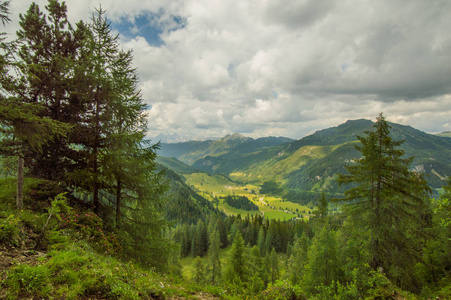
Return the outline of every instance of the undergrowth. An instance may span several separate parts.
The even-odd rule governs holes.
[[[102,219],[92,212],[82,211],[68,205],[64,194],[55,195],[52,202],[46,200],[42,203],[32,203],[33,197],[38,194],[52,194],[52,192],[36,192],[33,187],[42,186],[43,181],[27,180],[26,187],[25,208],[22,212],[15,209],[15,182],[10,179],[0,179],[0,250],[21,255],[25,252],[32,256],[40,252],[32,262],[23,263],[12,259],[12,266],[0,270],[0,299],[21,299],[25,298],[36,299],[124,299],[185,298],[196,298],[194,294],[207,290],[217,294],[222,292],[215,287],[200,287],[192,284],[186,285],[180,278],[163,275],[151,269],[144,269],[137,263],[121,259],[122,249],[114,234],[104,230]]]

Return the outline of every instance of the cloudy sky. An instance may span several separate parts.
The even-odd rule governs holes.
[[[409,125],[427,132],[439,132],[451,130],[451,1],[429,0],[230,0],[106,0],[102,2],[86,0],[67,0],[69,19],[74,23],[81,19],[89,20],[92,10],[100,5],[105,9],[115,31],[120,34],[123,47],[134,49],[135,62],[140,76],[143,97],[151,107],[149,114],[149,136],[175,135],[188,138],[217,137],[236,131],[250,137],[277,136],[300,138],[317,130],[338,125],[349,119],[367,118],[372,120],[382,110],[389,121]],[[13,22],[7,26],[12,31],[17,28],[17,13],[25,12],[31,1],[25,0],[12,0],[11,9]],[[36,1],[43,9],[46,1]]]

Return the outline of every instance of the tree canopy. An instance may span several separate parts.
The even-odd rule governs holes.
[[[425,180],[421,174],[410,171],[409,167],[413,158],[403,158],[404,151],[398,148],[404,141],[394,141],[390,136],[390,126],[381,113],[374,125],[374,131],[367,131],[364,136],[358,136],[360,144],[355,146],[362,156],[353,164],[345,166],[349,174],[339,174],[338,181],[342,184],[352,184],[351,188],[345,192],[345,196],[341,201],[348,202],[347,209],[351,218],[364,228],[368,237],[368,247],[369,263],[375,271],[381,269],[389,273],[399,274],[398,270],[393,270],[394,266],[402,262],[407,265],[419,253],[418,249],[419,245],[414,237],[418,238],[423,233],[422,229],[428,226],[430,211],[427,201],[430,190]]]

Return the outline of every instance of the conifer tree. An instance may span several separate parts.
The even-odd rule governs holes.
[[[273,284],[274,284],[277,279],[279,278],[279,274],[278,257],[276,252],[274,248],[272,248],[271,252],[268,254],[266,255],[269,255],[269,272],[272,285]]]
[[[0,56],[0,134],[2,138],[0,142],[0,154],[7,156],[18,156],[17,189],[17,209],[21,210],[23,206],[23,181],[26,150],[27,148],[37,153],[41,153],[43,147],[57,137],[60,138],[64,137],[71,128],[66,124],[42,116],[43,108],[39,103],[29,103],[25,101],[23,95],[20,93],[22,84],[17,74],[23,74],[23,69],[19,68],[16,60],[13,43],[4,43],[4,33],[0,33],[0,49],[2,53]],[[0,3],[0,19],[4,26],[9,20],[9,1]],[[10,75],[13,70],[17,75]]]
[[[327,222],[322,228],[318,236],[314,237],[311,246],[308,251],[308,262],[305,267],[304,280],[307,289],[311,294],[315,291],[317,286],[324,285],[329,285],[338,278],[338,262],[336,238],[335,232],[331,228]]]
[[[257,245],[259,248],[261,256],[263,256],[266,254],[266,250],[265,239],[266,241],[265,232],[263,226],[260,226],[258,234],[257,243]]]
[[[193,239],[193,255],[202,257],[207,254],[208,250],[208,238],[207,225],[201,220],[199,220],[196,226],[195,235]]]
[[[204,284],[205,282],[206,277],[205,274],[205,267],[202,260],[199,256],[197,256],[194,263],[195,265],[194,275],[193,279],[196,283],[200,284]]]
[[[250,270],[249,270],[251,277],[249,281],[250,288],[254,293],[258,293],[260,291],[264,288],[265,281],[267,281],[267,272],[264,266],[264,262],[261,255],[260,250],[258,246],[255,246],[251,249],[249,261]]]
[[[227,268],[225,278],[230,284],[234,284],[240,286],[246,281],[247,270],[246,269],[245,252],[245,248],[244,241],[239,231],[235,236],[232,247],[229,259],[227,264]]]
[[[44,15],[40,10],[37,4],[33,3],[25,15],[20,15],[20,29],[17,33],[18,39],[14,41],[10,51],[13,70],[20,76],[10,76],[2,77],[2,87],[6,92],[8,96],[5,103],[8,107],[9,112],[18,117],[13,121],[22,123],[18,132],[16,129],[15,135],[23,136],[21,150],[32,175],[51,180],[66,180],[66,173],[83,164],[75,147],[77,143],[75,139],[80,133],[76,124],[78,119],[84,112],[83,106],[75,88],[76,78],[74,70],[76,63],[80,58],[79,53],[80,46],[88,31],[83,23],[78,23],[75,30],[67,20],[67,9],[66,5],[55,0],[50,0],[46,8],[49,15]],[[45,129],[51,129],[54,124],[64,124],[63,129],[73,128],[69,134],[64,135],[53,130],[45,131]],[[37,152],[33,141],[44,137]],[[42,126],[33,127],[37,123]]]
[[[319,200],[318,204],[318,208],[315,212],[315,215],[323,221],[327,218],[329,212],[328,203],[324,192],[323,192],[320,199]]]
[[[216,229],[212,233],[210,241],[210,245],[208,253],[209,259],[209,264],[211,275],[211,283],[213,284],[217,283],[219,279],[221,276],[221,271],[220,250],[220,246],[219,233]]]
[[[346,166],[348,175],[339,174],[338,180],[340,184],[354,184],[355,186],[345,192],[345,197],[340,200],[350,202],[347,207],[350,217],[355,219],[366,231],[369,238],[369,262],[374,270],[382,269],[390,275],[390,268],[401,262],[405,264],[413,266],[420,252],[421,248],[415,237],[419,235],[426,224],[428,209],[427,200],[429,189],[422,175],[408,170],[413,158],[403,158],[404,152],[398,148],[404,141],[394,141],[390,136],[390,126],[381,113],[374,125],[374,131],[367,131],[363,137],[358,137],[361,144],[355,147],[363,155],[355,164]],[[393,279],[396,271],[392,269]]]
[[[290,256],[289,263],[290,267],[288,271],[289,279],[294,286],[300,283],[303,277],[304,273],[305,266],[308,261],[308,240],[307,236],[304,231],[300,238],[296,239],[293,246],[292,255]]]

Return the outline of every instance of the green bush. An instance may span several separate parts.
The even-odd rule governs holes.
[[[258,299],[285,300],[303,300],[308,298],[302,293],[299,287],[292,285],[286,281],[277,280],[273,285],[270,284],[267,289],[260,293],[257,297]]]
[[[5,285],[9,291],[8,298],[15,299],[19,297],[30,296],[36,295],[40,297],[46,297],[49,293],[51,289],[49,282],[49,274],[48,269],[44,266],[39,266],[19,265],[12,268],[8,272],[8,276],[5,281]]]
[[[0,221],[0,244],[2,244],[6,246],[18,246],[20,242],[20,231],[19,227],[20,221],[18,218],[13,215],[11,215],[6,218],[1,218]]]
[[[50,205],[50,199],[53,199],[63,192],[63,188],[55,182],[36,178],[25,178],[23,191],[24,197],[24,207],[30,207],[35,211],[43,211]],[[16,203],[17,178],[2,178],[0,181],[0,208],[3,210],[11,210],[15,209]]]
[[[16,194],[16,178],[2,178],[4,179],[0,179],[0,210],[3,211],[10,211],[15,209],[16,204],[15,200]]]

